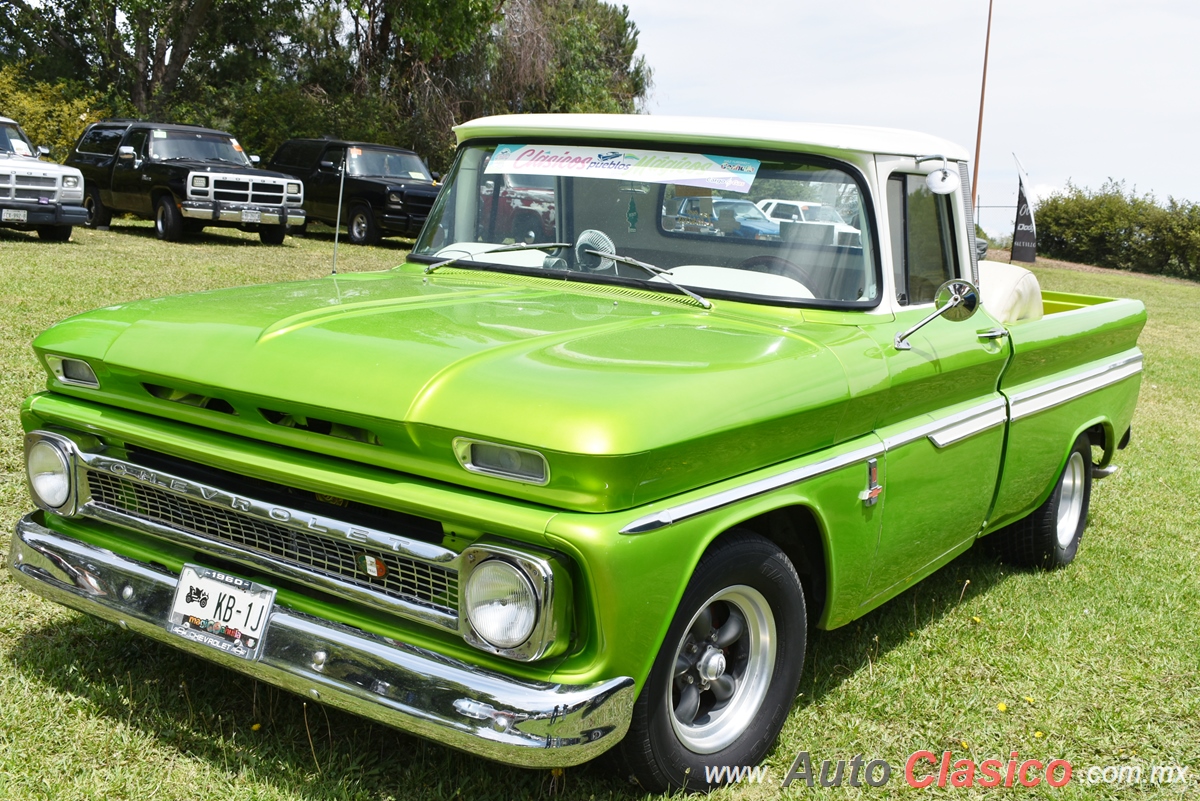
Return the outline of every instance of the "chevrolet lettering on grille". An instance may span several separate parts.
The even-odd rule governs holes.
[[[364,527],[349,524],[330,518],[281,506],[266,504],[206,485],[157,472],[140,466],[102,457],[91,457],[88,464],[93,470],[100,469],[116,475],[155,485],[179,494],[199,498],[211,504],[223,506],[250,516],[273,521],[290,527],[343,538],[355,543],[373,546],[425,561],[443,563],[452,561],[458,556],[454,552]]]

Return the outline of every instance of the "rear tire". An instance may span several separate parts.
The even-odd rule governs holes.
[[[283,244],[287,231],[287,224],[264,225],[259,225],[259,236],[262,243],[268,245],[279,245]]]
[[[159,197],[156,202],[155,219],[155,233],[158,239],[165,241],[178,241],[182,238],[183,230],[182,216],[171,195],[167,194]]]
[[[102,204],[98,188],[92,184],[86,187],[83,205],[87,214],[85,225],[89,228],[97,228],[109,226],[113,212]]]
[[[73,230],[72,226],[39,225],[36,229],[40,239],[48,241],[59,242],[66,242],[70,240]]]
[[[792,563],[775,544],[752,532],[737,529],[712,546],[701,559],[687,587],[650,674],[636,702],[629,732],[614,751],[623,773],[652,793],[684,788],[690,791],[706,791],[728,780],[726,774],[708,779],[705,767],[757,765],[775,741],[794,702],[805,653],[807,626],[803,589]]]
[[[1049,570],[1059,569],[1071,563],[1076,555],[1087,523],[1092,479],[1091,444],[1085,432],[1074,443],[1052,492],[1045,502],[1029,515],[993,535],[1002,558],[1011,563],[1027,567]]]

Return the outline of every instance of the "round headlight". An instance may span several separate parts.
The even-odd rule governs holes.
[[[66,456],[55,446],[44,440],[34,443],[28,452],[27,467],[30,484],[35,495],[44,505],[53,508],[62,507],[70,497],[71,482],[69,466]]]
[[[476,633],[489,643],[498,648],[515,648],[527,640],[532,632],[537,618],[537,599],[530,581],[520,569],[500,559],[491,559],[484,562],[470,574],[466,588],[467,615]]]

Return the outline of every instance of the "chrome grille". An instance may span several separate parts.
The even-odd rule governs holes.
[[[458,571],[393,554],[372,552],[371,556],[386,565],[386,575],[381,578],[368,578],[359,569],[355,558],[362,551],[347,543],[243,515],[234,510],[213,506],[117,475],[91,470],[86,473],[92,504],[108,510],[268,555],[304,568],[399,599],[433,607],[448,614],[458,615]]]
[[[18,175],[10,172],[5,174],[0,174],[0,199],[38,200],[45,197],[49,203],[57,200],[58,179],[54,177]]]
[[[213,199],[232,203],[269,205],[300,204],[302,200],[302,193],[289,195],[285,193],[287,180],[281,179],[239,178],[211,176],[213,195]],[[208,197],[207,191],[191,187],[189,182],[189,196]],[[290,181],[299,185],[300,181]]]

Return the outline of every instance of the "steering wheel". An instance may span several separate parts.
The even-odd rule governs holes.
[[[758,255],[746,259],[738,264],[736,269],[779,275],[790,279],[800,284],[811,293],[814,298],[819,297],[818,293],[813,289],[812,280],[807,269],[803,268],[784,258],[772,255]]]

